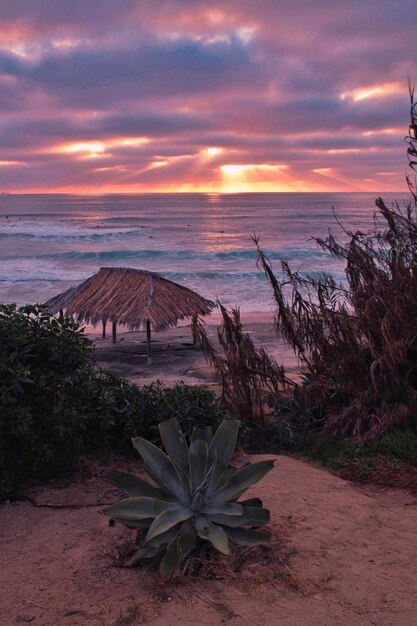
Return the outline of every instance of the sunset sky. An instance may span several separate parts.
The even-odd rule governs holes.
[[[407,163],[404,142],[409,114],[407,79],[416,80],[417,1],[413,0],[142,0],[1,0],[0,11],[0,191],[86,193],[176,191],[240,192],[251,191],[402,191]]]

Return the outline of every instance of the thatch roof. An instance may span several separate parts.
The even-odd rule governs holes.
[[[65,309],[68,315],[75,315],[79,321],[94,325],[100,322],[110,321],[125,325],[131,330],[145,328],[148,319],[156,331],[176,326],[179,320],[196,315],[207,315],[213,310],[215,304],[189,289],[152,272],[129,268],[117,268],[103,267],[97,273],[86,280],[51,299],[46,304],[52,314]]]

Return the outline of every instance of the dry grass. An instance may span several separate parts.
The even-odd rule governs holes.
[[[149,585],[157,595],[169,596],[174,590],[183,589],[190,589],[209,581],[223,585],[232,585],[248,593],[264,585],[278,586],[283,585],[302,594],[307,593],[307,588],[293,573],[290,566],[290,559],[296,552],[291,545],[291,534],[288,526],[284,528],[274,528],[272,532],[272,540],[269,545],[247,546],[235,546],[228,556],[222,555],[209,545],[202,542],[184,562],[180,575],[172,581],[161,582],[158,573],[158,569],[160,557],[144,560],[136,566],[145,574]],[[114,547],[109,555],[116,567],[126,567],[135,550],[133,543],[125,541]]]
[[[276,363],[263,348],[257,349],[249,335],[243,332],[239,309],[228,310],[218,302],[219,309],[222,315],[222,324],[218,328],[218,334],[221,352],[217,352],[209,340],[203,325],[197,320],[194,330],[197,340],[206,358],[214,369],[222,384],[222,395],[230,413],[239,419],[243,419],[255,427],[260,437],[264,427],[269,422],[271,409],[267,402],[269,397],[287,392],[294,383],[285,376],[284,368]]]
[[[227,312],[220,304],[224,322],[218,332],[223,353],[217,355],[201,327],[197,333],[204,352],[223,382],[223,395],[231,412],[261,427],[266,426],[269,416],[264,404],[268,394],[276,397],[275,418],[287,426],[312,431],[322,430],[326,435],[348,437],[361,441],[387,433],[399,427],[415,428],[417,409],[417,334],[415,321],[417,308],[417,203],[416,186],[407,178],[413,199],[405,206],[387,206],[381,197],[377,199],[373,228],[368,232],[344,230],[340,240],[331,234],[326,238],[316,238],[316,244],[331,256],[345,262],[346,282],[338,284],[331,275],[324,274],[319,277],[304,276],[293,270],[285,260],[280,261],[282,278],[277,278],[270,261],[260,247],[258,237],[253,238],[258,251],[258,265],[270,282],[276,306],[276,329],[297,355],[303,372],[303,383],[296,387],[287,377],[284,369],[270,359],[263,350],[256,350],[249,337],[242,333],[238,311]],[[417,165],[417,106],[411,89],[411,122],[407,140],[409,164],[413,170]]]
[[[189,317],[209,314],[216,305],[189,289],[149,271],[126,268],[110,268],[104,267],[97,273],[80,284],[49,300],[46,304],[52,313],[65,309],[67,314],[77,316],[78,321],[94,325],[100,322],[110,321],[125,325],[130,329],[146,329],[147,319],[151,322],[153,329],[158,331],[176,326],[179,320]]]
[[[376,201],[379,212],[375,217],[374,229],[367,233],[345,231],[348,241],[340,244],[332,235],[325,239],[317,239],[317,244],[333,256],[346,261],[346,285],[338,285],[331,276],[325,275],[317,279],[301,277],[282,262],[283,279],[279,281],[275,278],[269,261],[257,244],[259,262],[271,283],[277,307],[277,329],[297,354],[307,375],[301,392],[303,405],[315,411],[317,417],[323,420],[325,432],[332,435],[349,436],[358,439],[381,435],[399,426],[410,425],[416,412],[417,394],[417,337],[415,327],[415,312],[417,308],[417,224],[414,217],[415,205],[410,204],[403,210],[398,206],[389,209],[381,198]],[[284,296],[289,289],[290,297]]]

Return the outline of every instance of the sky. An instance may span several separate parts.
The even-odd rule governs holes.
[[[417,2],[413,0],[4,0],[0,1],[0,191],[27,193],[199,192],[326,191],[396,191],[405,189],[406,153],[404,142],[409,120],[408,79],[417,81],[415,46]]]

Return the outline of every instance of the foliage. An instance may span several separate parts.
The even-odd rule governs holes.
[[[200,343],[215,369],[222,377],[226,403],[234,414],[251,423],[261,423],[266,435],[263,439],[276,447],[297,448],[304,445],[305,438],[320,433],[332,438],[351,438],[359,442],[379,437],[398,428],[417,429],[417,339],[415,325],[417,306],[417,223],[415,215],[417,207],[416,187],[408,176],[407,181],[413,197],[403,209],[398,204],[388,207],[380,197],[375,201],[378,211],[374,216],[374,227],[368,232],[344,230],[340,240],[332,235],[316,239],[317,245],[330,255],[345,262],[346,281],[339,283],[326,272],[318,277],[304,276],[293,270],[285,260],[281,261],[281,279],[275,275],[270,261],[260,247],[258,237],[253,238],[258,251],[258,265],[264,272],[271,285],[276,306],[276,329],[298,357],[302,371],[302,382],[295,386],[284,371],[269,359],[262,350],[257,351],[248,337],[243,334],[238,313],[228,314],[222,306],[223,323],[219,336],[223,354],[217,354],[205,335],[201,334]],[[411,90],[411,120],[408,141],[409,165],[414,169],[417,164],[417,105]],[[265,410],[265,399],[269,396],[272,407],[272,417]]]
[[[14,305],[0,305],[0,495],[12,492],[22,484],[31,480],[35,476],[39,479],[52,475],[66,462],[71,463],[72,452],[80,445],[86,426],[85,416],[80,409],[81,400],[78,391],[83,382],[84,373],[90,362],[90,343],[71,320],[62,318],[51,319],[42,306],[26,306],[17,310]]]
[[[158,423],[174,417],[178,419],[186,435],[190,436],[194,427],[206,424],[216,428],[226,416],[226,410],[221,400],[217,398],[213,392],[202,386],[189,386],[179,381],[171,388],[158,381],[140,387],[127,380],[101,370],[91,377],[88,390],[89,410],[90,415],[96,415],[100,422],[96,430],[101,430],[102,444],[120,452],[131,451],[130,440],[132,436],[145,436],[155,443],[159,438]]]
[[[203,387],[189,387],[181,383],[170,389],[158,382],[140,388],[126,380],[95,369],[92,344],[83,334],[82,329],[67,317],[51,318],[43,307],[38,305],[21,307],[18,311],[14,305],[0,305],[0,498],[16,496],[24,486],[66,473],[73,469],[81,455],[101,450],[128,451],[131,434],[147,436],[156,441],[158,421],[181,415],[181,424],[188,434],[194,424],[208,423],[216,427],[225,416],[225,409],[213,393]]]
[[[417,224],[414,217],[415,206],[409,204],[404,212],[398,207],[389,208],[378,198],[379,213],[375,218],[375,228],[367,233],[345,231],[349,241],[340,244],[331,234],[326,240],[317,239],[318,244],[332,255],[346,261],[346,285],[337,284],[331,276],[323,275],[318,278],[304,277],[292,271],[286,262],[282,262],[283,280],[277,281],[269,261],[258,246],[259,261],[271,283],[277,307],[277,328],[296,353],[307,374],[302,388],[298,393],[298,399],[309,412],[311,418],[323,423],[324,431],[330,435],[347,436],[362,439],[380,435],[404,424],[413,427],[417,394],[417,347],[415,335],[415,312],[417,308],[417,294],[415,279],[417,272]],[[284,291],[291,288],[291,296],[286,299]]]
[[[380,197],[375,201],[378,211],[374,217],[374,227],[368,232],[355,232],[344,229],[342,241],[330,234],[326,239],[316,238],[317,244],[332,256],[345,262],[346,282],[340,285],[328,273],[316,278],[310,276],[304,277],[291,269],[286,261],[281,261],[282,279],[278,280],[267,257],[261,250],[257,238],[258,262],[271,284],[276,305],[277,329],[298,356],[304,373],[303,384],[288,397],[277,396],[275,416],[278,420],[283,412],[289,418],[297,416],[313,429],[321,429],[329,436],[352,437],[359,441],[380,436],[399,427],[415,429],[417,401],[417,341],[415,329],[415,319],[417,308],[417,222],[415,216],[417,205],[415,186],[407,178],[413,199],[403,208],[396,204],[389,208]],[[411,168],[416,165],[417,118],[414,99],[411,91],[411,119],[408,154]]]
[[[303,446],[298,452],[299,455],[311,461],[318,462],[348,480],[359,482],[368,482],[385,486],[390,486],[404,488],[417,495],[417,435],[413,431],[399,429],[378,439],[373,439],[361,445],[352,441],[342,440],[330,440],[323,437],[312,436],[304,439]]]
[[[198,539],[210,542],[220,553],[230,554],[229,540],[234,544],[250,545],[268,542],[270,536],[247,527],[261,526],[269,521],[269,512],[257,498],[237,503],[238,498],[252,485],[261,479],[273,467],[273,461],[261,461],[236,470],[230,464],[237,437],[238,425],[234,420],[224,420],[213,436],[211,427],[195,430],[188,445],[176,419],[172,418],[159,424],[160,435],[167,454],[141,436],[133,440],[134,446],[143,459],[148,478],[143,479],[131,474],[115,472],[109,475],[108,480],[126,492],[130,497],[106,508],[103,512],[112,519],[122,523],[129,528],[137,529],[136,545],[138,549],[129,564],[134,565],[143,559],[156,557],[163,553],[160,568],[161,577],[170,578],[177,574],[184,559],[195,548]]]
[[[194,330],[197,341],[202,349],[205,356],[222,382],[222,396],[231,415],[241,420],[244,430],[245,439],[265,445],[265,436],[268,431],[270,409],[268,405],[268,398],[278,395],[291,386],[292,382],[285,376],[284,368],[278,365],[267,353],[263,348],[256,349],[250,336],[242,330],[239,308],[228,311],[219,301],[218,306],[222,315],[222,325],[217,329],[221,352],[216,351],[201,323],[197,322]]]

